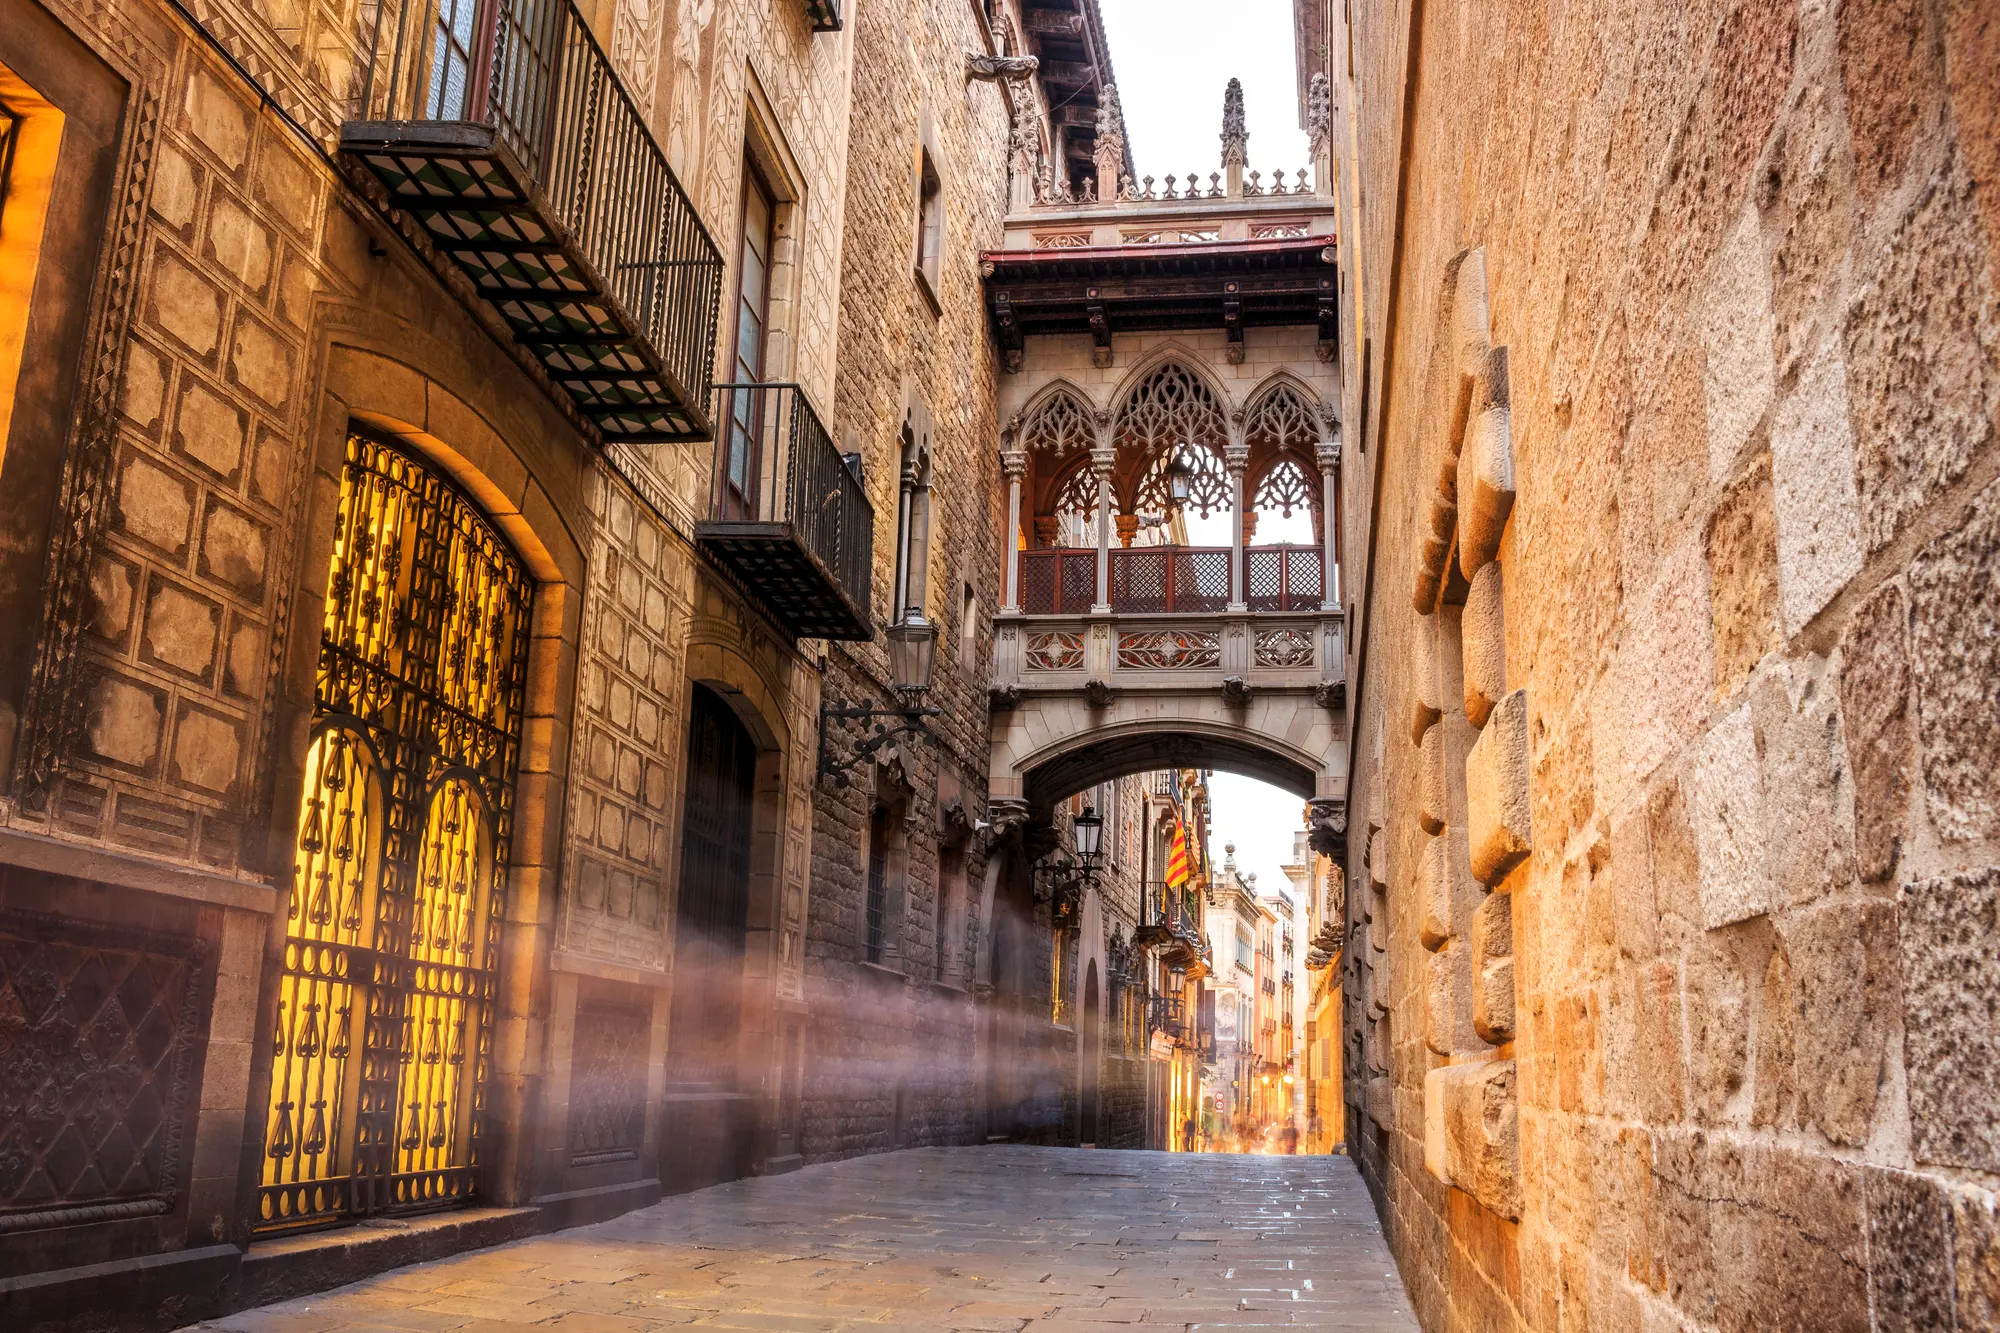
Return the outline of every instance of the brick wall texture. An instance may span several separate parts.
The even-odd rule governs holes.
[[[2000,38],[1989,7],[1957,0],[1828,5],[1760,0],[1671,5],[1594,0],[1566,6],[1384,5],[1326,6],[1340,164],[1349,418],[1350,595],[1359,603],[1347,989],[1349,1133],[1427,1329],[1973,1329],[2000,1322],[1995,1037],[2000,739],[1993,702],[2000,561],[2000,266]],[[1497,391],[1512,513],[1480,511],[1480,415]],[[1442,609],[1415,605],[1443,559]],[[1498,643],[1506,697],[1488,695]]]

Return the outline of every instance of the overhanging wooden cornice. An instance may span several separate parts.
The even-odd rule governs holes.
[[[1319,325],[1322,339],[1335,337],[1338,279],[1334,242],[1322,236],[1268,240],[1032,250],[989,251],[982,255],[988,309],[995,335],[1005,350],[1018,351],[1025,337],[1127,331]]]

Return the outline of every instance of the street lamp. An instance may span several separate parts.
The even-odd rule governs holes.
[[[865,698],[857,705],[829,698],[823,700],[821,710],[819,775],[841,788],[850,785],[849,771],[899,736],[932,738],[924,719],[940,715],[941,709],[921,703],[932,682],[937,628],[925,620],[919,608],[907,607],[901,619],[885,631],[892,688],[899,698],[894,706],[878,708],[873,698]],[[838,741],[848,739],[853,747],[845,756],[838,753]]]
[[[904,618],[885,632],[892,678],[895,689],[904,696],[920,696],[929,690],[932,679],[937,629],[925,620],[919,610],[913,607],[906,611]]]
[[[1094,807],[1086,806],[1083,811],[1074,821],[1074,832],[1078,855],[1088,865],[1094,865],[1100,853],[1103,819],[1095,812]]]
[[[1185,455],[1178,450],[1163,472],[1172,508],[1176,513],[1183,508],[1190,497],[1193,470],[1185,460]]]

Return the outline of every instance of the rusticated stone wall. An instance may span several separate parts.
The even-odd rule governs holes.
[[[1749,0],[1671,6],[1598,0],[1574,6],[1384,5],[1321,5],[1341,186],[1351,573],[1357,645],[1347,970],[1349,1131],[1423,1324],[1430,1329],[1986,1329],[2000,1321],[1996,882],[2000,881],[2000,733],[1993,704],[2000,514],[2000,271],[2000,36],[1989,7],[1961,1],[1828,5]]]

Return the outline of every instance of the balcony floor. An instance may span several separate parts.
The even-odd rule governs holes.
[[[808,550],[790,523],[737,520],[705,520],[696,525],[696,538],[701,547],[739,579],[776,619],[797,637],[862,642],[872,637],[872,625],[834,576]]]

